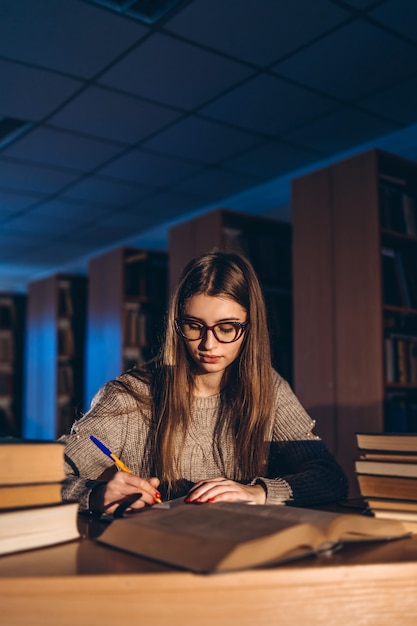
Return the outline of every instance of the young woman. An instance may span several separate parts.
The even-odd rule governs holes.
[[[287,382],[272,368],[265,304],[257,277],[251,265],[243,256],[215,251],[196,258],[185,267],[169,306],[165,336],[159,357],[143,367],[134,369],[107,383],[96,395],[89,410],[73,427],[70,435],[65,437],[67,477],[63,490],[64,500],[79,500],[81,510],[112,513],[127,501],[133,510],[154,504],[156,500],[183,496],[188,503],[240,501],[307,506],[339,501],[347,496],[347,483],[344,474],[322,441],[312,433],[314,423],[299,403]],[[107,482],[100,480],[100,475],[113,463],[90,440],[91,434],[104,443],[133,473],[119,471]],[[131,503],[137,493],[142,495]]]

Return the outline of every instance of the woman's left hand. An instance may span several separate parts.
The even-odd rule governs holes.
[[[222,502],[241,501],[246,501],[253,502],[257,504],[265,504],[266,500],[266,493],[264,489],[261,485],[246,485],[221,477],[200,481],[190,490],[185,500],[188,503]]]

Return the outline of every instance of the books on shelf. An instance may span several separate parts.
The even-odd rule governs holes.
[[[64,362],[58,362],[57,379],[57,387],[58,395],[72,396],[74,391],[74,373],[72,365]]]
[[[15,315],[14,308],[13,299],[9,297],[0,297],[0,329],[8,330],[12,330],[14,325],[15,319]]]
[[[57,334],[58,332],[58,352],[59,356],[69,358],[75,355],[75,347],[74,336],[72,326],[69,318],[59,318],[58,321]]]
[[[10,330],[5,330],[0,328],[0,364],[5,363],[9,364],[13,363],[14,359],[14,341],[13,332]]]
[[[417,308],[417,281],[415,273],[415,258],[411,257],[406,251],[395,249],[386,246],[381,248],[383,281],[383,296],[385,305],[408,308]]]
[[[71,291],[71,280],[60,280],[58,286],[58,317],[71,317],[74,313],[73,301],[73,297]]]
[[[404,434],[415,432],[417,431],[417,400],[413,395],[409,395],[406,391],[389,391],[386,395],[384,403],[384,422],[386,431],[391,433]]]
[[[0,397],[5,396],[3,397],[8,397],[12,396],[13,388],[13,370],[7,365],[0,365]]]
[[[400,519],[407,523],[409,528],[417,533],[417,523],[412,526],[417,520],[417,434],[379,433],[356,433],[360,457],[355,462],[355,468],[362,497],[366,500],[369,511],[377,518]]]
[[[328,552],[343,543],[390,539],[406,536],[407,530],[400,521],[378,520],[362,515],[337,513],[293,507],[282,507],[271,505],[254,506],[244,503],[216,503],[203,505],[184,504],[164,511],[151,509],[125,518],[113,521],[97,539],[99,542],[158,561],[199,573],[222,572],[262,566],[269,566],[310,555]]]
[[[390,383],[411,384],[417,385],[417,337],[413,336],[391,333],[385,339],[386,382]]]
[[[77,524],[78,504],[74,503],[62,504],[4,511],[0,512],[0,554],[5,554],[52,545],[78,538],[80,535]]]
[[[379,187],[381,226],[384,229],[415,236],[417,233],[416,198],[407,191],[406,181],[400,181],[384,180],[381,178]]]
[[[134,346],[145,347],[148,343],[148,339],[147,324],[150,313],[145,311],[143,305],[138,302],[124,302],[124,318],[123,322],[124,336],[124,346]]]

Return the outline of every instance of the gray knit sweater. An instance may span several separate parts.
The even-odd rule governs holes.
[[[269,435],[269,459],[267,477],[254,477],[250,484],[261,483],[266,491],[268,504],[291,504],[305,506],[334,502],[347,496],[347,484],[344,474],[322,441],[312,433],[314,423],[302,407],[287,382],[274,371],[275,400]],[[111,383],[107,383],[99,391],[93,400],[89,411],[74,424],[70,434],[62,437],[66,444],[66,467],[67,477],[63,487],[63,498],[67,501],[79,501],[81,510],[88,510],[91,490],[99,483],[99,476],[113,463],[90,440],[91,433],[98,438],[136,474],[145,478],[154,475],[152,471],[153,450],[149,448],[149,427],[142,408],[133,396],[120,390]],[[233,446],[227,435],[217,444],[214,433],[219,407],[219,396],[194,397],[191,424],[182,446],[178,450],[181,478],[171,497],[185,495],[192,484],[200,480],[222,476],[239,480],[233,460]],[[125,374],[118,378],[134,389],[145,390],[145,384]],[[159,489],[164,495],[164,484]]]

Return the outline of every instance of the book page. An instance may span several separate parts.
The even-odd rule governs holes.
[[[253,506],[239,502],[234,503],[200,504],[183,504],[167,510],[153,508],[113,522],[97,540],[140,555],[198,572],[223,571],[253,567],[289,558],[293,554],[309,554],[323,550],[328,551],[342,539],[357,540],[405,535],[400,523],[388,522],[393,525],[387,534],[385,521],[352,514],[342,514],[303,508],[274,505]]]
[[[163,511],[153,509],[113,522],[97,540],[134,553],[173,564],[183,568],[204,572],[250,567],[274,560],[302,545],[304,552],[311,553],[314,547],[320,545],[325,539],[320,530],[306,521],[299,521],[300,510],[271,505],[253,506],[243,503],[196,504],[188,504]]]

